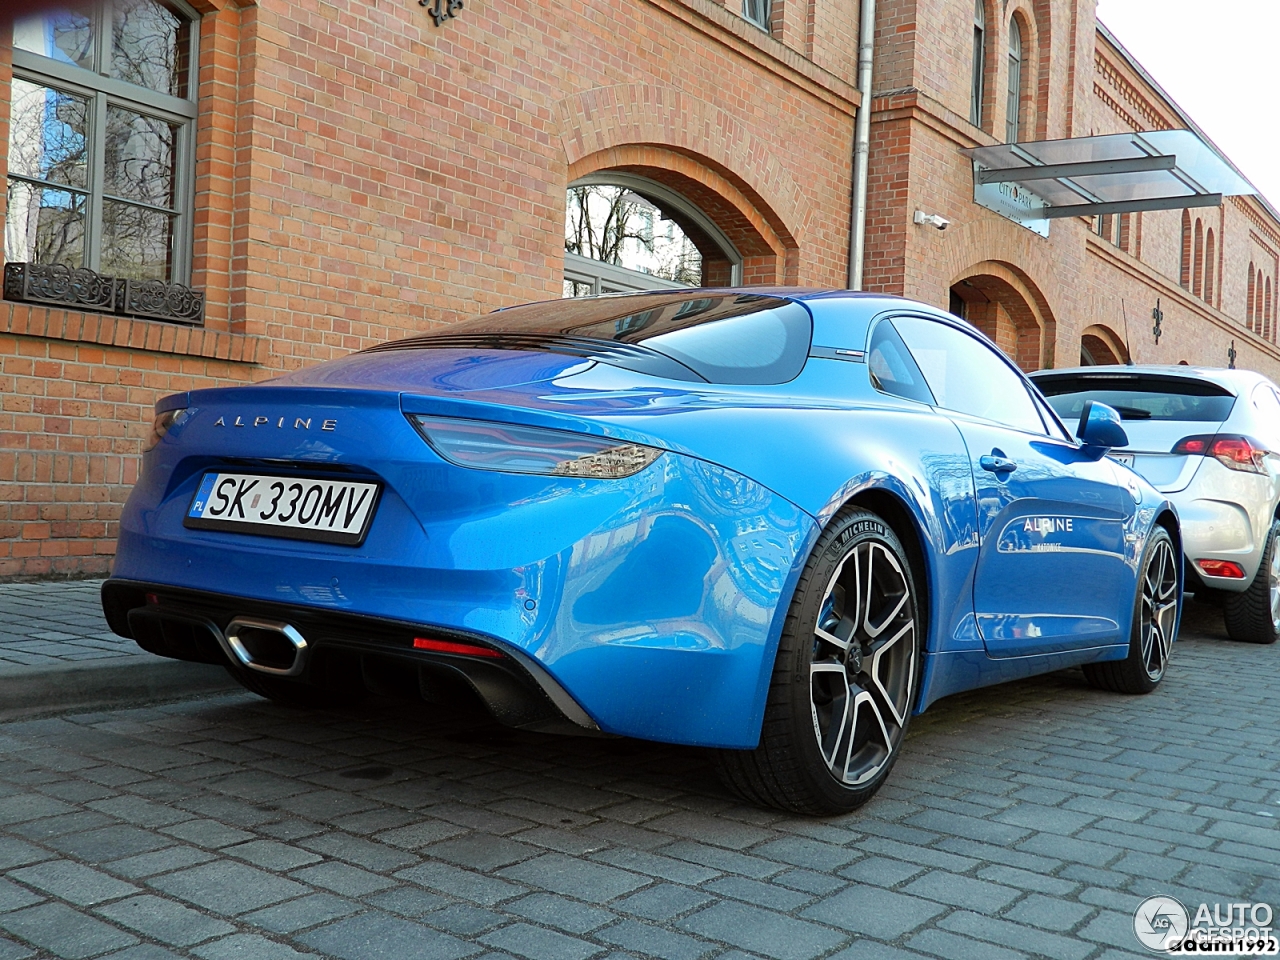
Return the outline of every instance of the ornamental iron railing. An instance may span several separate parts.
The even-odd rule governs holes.
[[[154,280],[136,280],[103,276],[86,268],[74,268],[63,265],[44,265],[18,262],[4,264],[3,296],[5,300],[48,306],[55,306],[201,326],[204,320],[205,294],[184,285]]]

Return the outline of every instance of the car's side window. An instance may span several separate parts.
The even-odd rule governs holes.
[[[991,348],[975,337],[945,323],[914,316],[899,316],[893,322],[922,372],[939,407],[994,421],[1026,432],[1046,434],[1045,427],[1030,394],[1021,377]]]
[[[898,333],[890,322],[884,321],[877,325],[873,333],[867,357],[867,365],[873,385],[883,392],[932,405],[935,401],[919,368]]]
[[[1047,402],[1033,390],[1032,394],[1033,400],[1042,417],[1047,433],[1052,437],[1071,443],[1075,442],[1067,426],[1061,422]]]

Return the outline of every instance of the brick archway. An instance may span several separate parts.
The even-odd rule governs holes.
[[[1111,365],[1129,362],[1129,354],[1122,337],[1114,331],[1103,325],[1092,325],[1085,328],[1081,337],[1081,365]]]
[[[589,174],[613,170],[645,176],[677,191],[713,219],[743,255],[743,281],[747,283],[799,283],[799,246],[811,213],[804,194],[768,147],[723,109],[670,88],[643,84],[625,84],[594,89],[562,99],[557,106],[567,163],[566,184]]]
[[[964,316],[986,334],[1024,370],[1028,372],[1052,366],[1056,324],[1043,295],[1020,270],[1010,264],[994,261],[987,261],[973,265],[959,274],[951,285],[952,299],[963,304]]]

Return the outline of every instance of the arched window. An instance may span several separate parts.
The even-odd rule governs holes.
[[[983,123],[984,78],[985,64],[985,40],[986,20],[983,0],[975,0],[973,31],[970,120],[973,125],[981,127]]]
[[[1201,296],[1203,289],[1204,247],[1203,222],[1197,217],[1194,227],[1194,251],[1192,285],[1191,289],[1194,295]]]
[[[1255,294],[1256,282],[1255,267],[1252,261],[1249,265],[1248,278],[1246,310],[1246,325],[1249,330],[1254,330],[1255,312]]]
[[[1263,335],[1265,339],[1273,340],[1275,332],[1273,328],[1272,319],[1272,287],[1270,278],[1265,279],[1264,316]]]
[[[622,172],[605,172],[584,177],[568,186],[566,202],[564,297],[614,292],[684,287],[737,285],[742,282],[742,258],[728,237],[700,210],[677,192],[650,179]]]
[[[1189,290],[1191,286],[1192,233],[1190,212],[1184,208],[1182,219],[1181,236],[1180,285],[1184,288]]]
[[[1258,270],[1256,277],[1254,288],[1254,292],[1255,300],[1254,304],[1255,332],[1264,332],[1264,276],[1261,270]]]
[[[1214,302],[1216,258],[1215,232],[1210,228],[1206,235],[1205,249],[1204,299],[1212,306]]]
[[[1022,90],[1023,44],[1022,29],[1016,16],[1010,20],[1008,63],[1008,82],[1006,128],[1006,143],[1018,143],[1020,130]]]

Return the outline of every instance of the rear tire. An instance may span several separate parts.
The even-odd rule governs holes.
[[[879,516],[858,508],[841,512],[824,530],[800,577],[778,646],[759,747],[749,751],[720,751],[718,767],[725,784],[749,802],[794,812],[819,815],[846,813],[868,802],[885,780],[898,756],[916,698],[919,668],[918,602],[908,556],[895,532]]]
[[[1224,621],[1228,635],[1234,640],[1259,644],[1274,644],[1280,636],[1280,546],[1277,541],[1280,536],[1280,521],[1275,521],[1271,526],[1258,570],[1248,589],[1242,593],[1227,593],[1224,604]]]
[[[1128,694],[1146,694],[1156,689],[1165,673],[1171,648],[1176,637],[1179,609],[1178,578],[1178,556],[1169,533],[1163,527],[1155,526],[1148,538],[1138,580],[1128,654],[1125,659],[1086,665],[1082,668],[1087,682],[1095,688]]]

